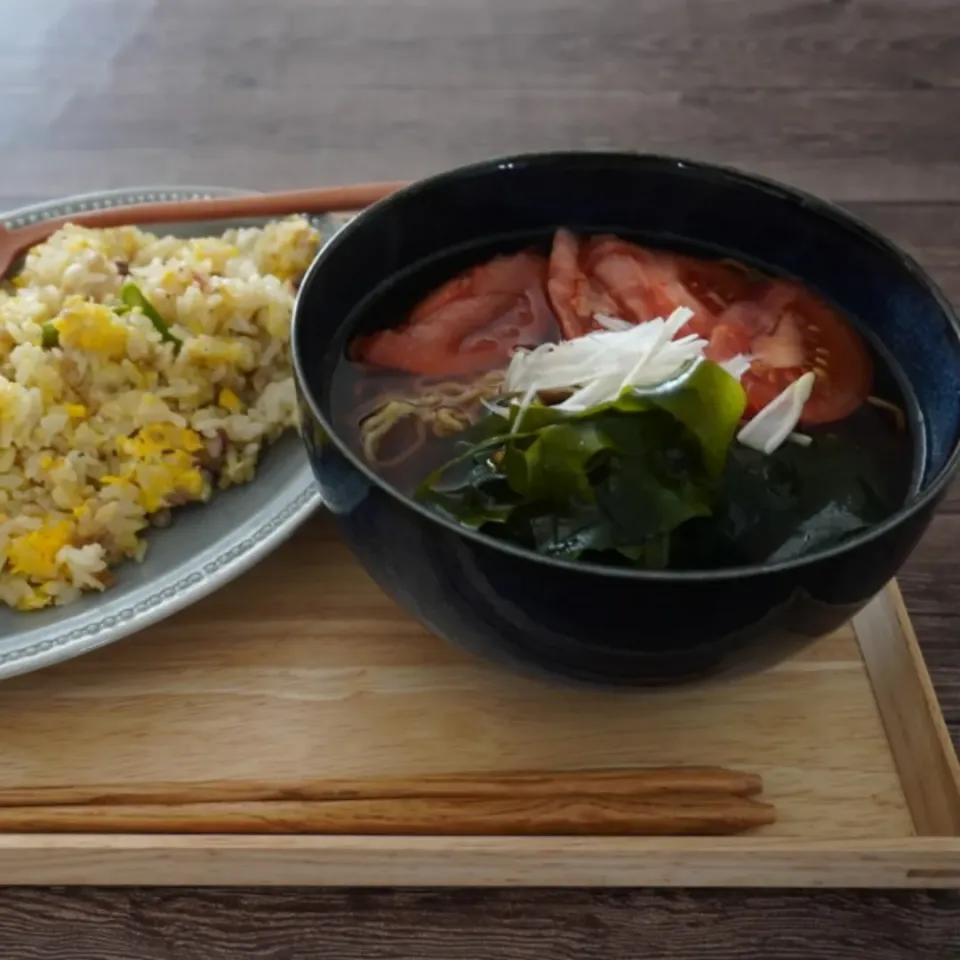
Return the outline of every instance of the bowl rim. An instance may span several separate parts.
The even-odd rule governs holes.
[[[776,574],[809,567],[839,557],[880,538],[936,503],[960,468],[960,437],[955,439],[951,453],[932,480],[886,519],[838,544],[782,561],[698,570],[653,570],[617,567],[548,557],[471,529],[424,507],[389,484],[357,456],[323,413],[304,369],[300,347],[307,298],[314,276],[322,270],[331,253],[387,208],[452,181],[522,166],[608,162],[635,165],[639,174],[645,169],[675,170],[764,192],[806,208],[898,259],[915,281],[929,293],[952,328],[955,339],[960,345],[960,316],[940,287],[914,257],[860,218],[835,203],[770,178],[725,165],[664,154],[639,152],[570,150],[522,153],[502,156],[451,168],[415,181],[374,203],[351,219],[321,248],[304,276],[295,301],[291,330],[291,350],[296,383],[312,414],[342,456],[375,487],[428,522],[488,548],[533,562],[574,572],[621,579],[660,582],[713,582]]]

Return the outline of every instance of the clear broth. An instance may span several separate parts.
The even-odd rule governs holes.
[[[797,474],[818,473],[815,459],[832,450],[820,473],[850,473],[850,483],[859,483],[862,475],[877,499],[874,523],[898,509],[920,486],[924,460],[923,428],[916,401],[896,363],[862,326],[843,315],[861,334],[872,356],[875,371],[872,395],[902,410],[905,422],[899,430],[892,413],[867,402],[845,420],[802,429],[814,441],[809,448],[788,443],[764,459],[733,443],[727,481],[740,489],[727,489],[723,495],[728,527],[721,536],[708,522],[689,521],[669,564],[670,568],[699,569],[736,566],[789,558],[827,545],[822,534],[798,524],[785,536],[774,519],[753,518],[746,534],[737,534],[738,520],[753,509],[750,500],[783,486],[797,485]],[[359,433],[358,413],[371,399],[387,393],[400,396],[416,392],[418,377],[393,371],[375,372],[350,359],[348,348],[355,337],[402,324],[419,301],[460,272],[497,256],[526,249],[548,255],[553,233],[502,236],[441,253],[389,279],[370,293],[350,315],[326,361],[325,378],[331,385],[329,404],[332,423],[361,460],[365,460]],[[421,450],[395,467],[370,466],[387,482],[409,497],[421,481],[463,449],[463,436],[455,435],[443,438],[429,436]],[[618,236],[646,247],[656,247],[705,260],[726,259],[725,253],[678,243],[654,244],[647,238],[618,231]],[[778,275],[763,264],[738,261],[765,278]],[[834,541],[843,536],[841,520],[820,517],[817,522],[840,523]],[[759,509],[776,509],[776,502],[767,501]],[[398,447],[410,438],[395,437]]]

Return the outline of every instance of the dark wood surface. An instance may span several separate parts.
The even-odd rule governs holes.
[[[955,298],[960,298],[960,2],[950,0],[0,0],[0,206],[104,187],[165,183],[282,188],[370,178],[416,177],[453,164],[501,152],[558,147],[639,148],[727,162],[786,180],[844,203],[913,250]],[[429,892],[66,890],[0,890],[0,956],[14,960],[148,960],[455,958],[734,958],[739,956],[943,960],[960,954],[960,896],[947,893],[619,891]],[[952,497],[901,580],[951,729],[960,739],[960,492]]]

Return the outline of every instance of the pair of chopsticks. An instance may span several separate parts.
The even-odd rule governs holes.
[[[760,776],[736,770],[706,768],[659,768],[380,779],[286,784],[228,783],[160,784],[133,786],[22,788],[0,792],[0,832],[421,835],[486,835],[513,836],[584,835],[730,835],[775,822],[774,807],[755,798],[763,791]]]

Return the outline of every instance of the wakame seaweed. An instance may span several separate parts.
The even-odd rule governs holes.
[[[811,551],[840,543],[856,532],[882,521],[896,506],[899,492],[888,482],[866,450],[828,435],[815,437],[806,448],[788,442],[768,456],[738,444],[731,447],[724,476],[709,523],[690,526],[676,544],[676,560],[681,566],[707,568],[736,563],[776,562],[793,559]]]
[[[461,523],[557,558],[576,559],[593,554],[614,555],[625,563],[651,567],[665,567],[671,560],[671,534],[689,520],[711,516],[721,486],[728,452],[746,403],[740,384],[713,363],[701,363],[679,388],[661,396],[625,392],[618,400],[574,415],[537,402],[521,414],[515,404],[507,415],[493,414],[484,420],[466,451],[428,477],[416,492],[417,499]]]
[[[590,559],[651,569],[672,568],[701,569],[788,559],[836,542],[886,517],[893,505],[866,453],[828,436],[816,437],[806,448],[789,442],[769,456],[732,442],[744,408],[743,392],[736,380],[711,363],[702,363],[681,388],[664,396],[623,395],[618,401],[572,415],[535,403],[516,426],[517,406],[507,415],[491,414],[469,436],[469,447],[422,482],[415,495],[420,502],[463,524],[545,555],[569,560]]]

